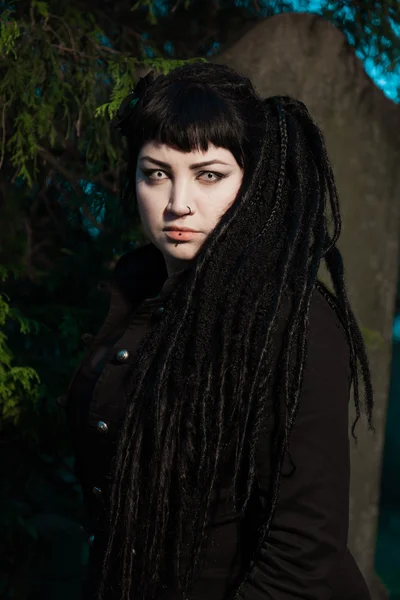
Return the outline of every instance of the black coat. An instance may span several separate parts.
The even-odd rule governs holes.
[[[351,378],[348,344],[339,319],[329,300],[316,289],[311,304],[307,360],[299,410],[284,465],[279,500],[269,535],[256,560],[250,577],[244,585],[242,598],[249,600],[369,600],[370,596],[360,572],[347,548],[350,474],[348,408]],[[162,318],[163,303],[181,275],[168,278],[160,261],[155,276],[149,276],[149,261],[160,260],[157,253],[150,247],[129,253],[119,261],[110,288],[110,308],[106,319],[98,334],[91,340],[88,349],[73,378],[65,400],[76,456],[76,471],[83,488],[88,516],[87,526],[92,548],[85,600],[94,599],[104,545],[110,476],[116,449],[116,435],[123,420],[122,400],[125,393],[125,383],[139,343],[149,327],[157,326],[157,320]],[[270,489],[270,453],[268,443],[261,437],[256,459],[258,490],[248,515],[244,519],[234,512],[230,502],[230,483],[232,474],[227,467],[215,497],[216,514],[211,527],[210,544],[201,573],[188,600],[231,600],[249,562],[256,543],[256,528],[266,516],[262,507]],[[170,588],[164,600],[177,600],[179,596]]]

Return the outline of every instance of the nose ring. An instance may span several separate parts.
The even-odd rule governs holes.
[[[183,215],[182,217],[184,220],[184,218],[192,213],[191,209],[188,205],[187,208],[189,209],[189,213],[187,215]]]

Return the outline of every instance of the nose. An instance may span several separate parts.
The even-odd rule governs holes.
[[[167,204],[167,209],[175,215],[179,217],[189,214],[189,204],[190,206],[190,212],[193,214],[194,210],[192,206],[193,202],[189,201],[188,187],[187,183],[181,181],[177,181],[172,184],[168,205]]]

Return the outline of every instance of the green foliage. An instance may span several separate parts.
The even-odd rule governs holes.
[[[135,83],[138,69],[156,69],[164,72],[184,62],[173,60],[166,61],[157,56],[153,60],[145,57],[138,39],[125,50],[125,44],[118,48],[118,39],[108,41],[110,33],[102,28],[93,14],[81,11],[72,4],[33,2],[28,11],[24,0],[15,0],[15,10],[7,10],[1,27],[0,44],[1,69],[0,88],[4,118],[13,126],[8,128],[3,148],[16,176],[20,177],[30,189],[37,183],[39,163],[47,151],[58,153],[67,147],[74,148],[74,153],[69,152],[69,166],[75,174],[77,166],[82,176],[88,166],[106,159],[108,168],[112,169],[121,164],[121,154],[115,150],[117,144],[108,120],[115,110],[120,99],[130,91]],[[151,3],[145,2],[143,7],[151,11]],[[104,102],[110,96],[111,102]]]
[[[39,396],[39,387],[40,379],[34,368],[14,365],[14,356],[7,343],[6,327],[10,320],[16,321],[19,325],[21,334],[26,334],[37,328],[37,323],[23,317],[17,310],[12,310],[9,304],[8,299],[4,294],[0,294],[0,431],[10,422],[14,425],[18,425],[24,412],[31,410],[36,406]]]
[[[132,12],[136,11],[140,8],[147,11],[147,15],[148,21],[150,25],[155,25],[157,22],[157,13],[156,4],[155,0],[138,0],[131,8]]]
[[[110,267],[102,261],[103,254],[109,260],[113,258],[115,241],[104,236],[99,240],[86,237],[78,242],[76,238],[68,240],[75,249],[60,253],[55,270],[38,284],[25,280],[17,270],[7,276],[7,269],[1,267],[2,287],[8,292],[0,291],[0,425],[2,440],[0,447],[0,571],[0,596],[6,599],[16,597],[27,600],[35,590],[37,597],[43,597],[44,579],[60,578],[60,587],[65,587],[72,568],[79,575],[81,557],[86,541],[79,524],[83,521],[81,491],[76,481],[70,447],[70,437],[66,427],[64,411],[54,400],[65,392],[72,372],[83,351],[82,332],[94,332],[98,327],[107,309],[107,297],[103,298],[96,288],[97,280],[106,278]],[[53,557],[60,547],[65,549],[65,553],[52,568],[61,574],[55,576],[48,563],[49,556]],[[18,299],[18,309],[11,305],[9,298]],[[78,589],[69,597],[79,597]],[[123,247],[116,245],[115,251],[121,252]],[[61,598],[63,594],[55,592],[54,597]]]
[[[47,3],[41,1],[33,0],[32,4],[32,8],[37,11],[38,15],[47,19],[49,18],[49,8]]]
[[[132,77],[130,76],[128,71],[118,76],[118,72],[113,72],[113,78],[116,83],[111,93],[110,102],[105,103],[98,107],[95,112],[95,117],[104,117],[106,114],[111,120],[113,118],[121,102],[124,98],[132,89]],[[194,62],[193,60],[179,61],[181,60],[170,61],[160,58],[161,59],[144,60],[141,64],[145,67],[153,68],[157,73],[166,73],[170,70],[187,63]],[[207,62],[204,58],[202,59],[195,59],[196,62],[200,60]],[[135,68],[133,64],[131,68]]]
[[[15,46],[16,43],[21,34],[20,33],[19,27],[17,22],[13,20],[9,20],[6,18],[11,16],[11,11],[7,11],[7,13],[3,16],[3,20],[0,24],[0,54],[4,54],[6,56],[11,53],[16,60],[17,56]]]

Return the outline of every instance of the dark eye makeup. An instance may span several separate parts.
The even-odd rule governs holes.
[[[169,174],[162,169],[142,169],[143,174],[152,181],[163,180],[157,177],[151,178],[156,173],[163,173],[167,175]],[[198,176],[211,174],[217,179],[210,180],[209,179],[210,183],[214,183],[228,176],[218,172],[207,170],[198,172]],[[202,180],[207,182],[207,178]]]

